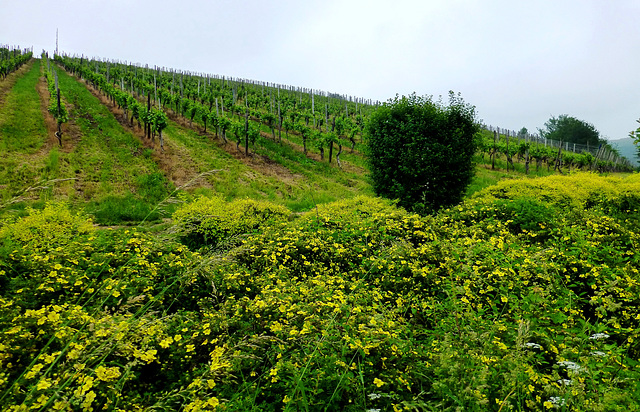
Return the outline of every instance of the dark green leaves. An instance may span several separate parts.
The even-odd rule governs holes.
[[[367,124],[368,151],[371,175],[376,193],[383,197],[399,200],[400,205],[410,210],[423,213],[428,213],[459,202],[473,175],[472,157],[477,147],[475,136],[478,128],[475,122],[475,108],[465,103],[461,97],[450,92],[450,104],[446,106],[439,102],[435,102],[430,98],[414,95],[397,97],[383,105],[371,116]]]

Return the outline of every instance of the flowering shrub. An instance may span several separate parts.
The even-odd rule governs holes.
[[[215,378],[226,366],[224,348],[211,344],[196,351],[194,341],[200,335],[192,329],[194,321],[184,309],[190,302],[178,299],[194,282],[195,272],[187,269],[194,257],[184,246],[159,242],[134,231],[112,231],[96,232],[89,221],[68,211],[64,205],[49,205],[42,211],[34,211],[27,217],[5,226],[1,231],[0,278],[3,287],[0,296],[0,402],[5,410],[91,410],[103,406],[108,410],[134,410],[151,407],[161,410],[174,410],[177,398],[187,406],[192,404],[213,405],[215,397],[209,396]],[[149,393],[155,394],[150,401],[146,398]]]
[[[261,202],[249,199],[237,200],[229,203],[218,197],[207,198],[203,196],[196,201],[181,208],[174,215],[174,219],[184,243],[196,248],[207,246],[214,246],[234,236],[250,233],[266,225],[286,221],[291,213],[282,206],[266,202]]]
[[[640,186],[637,175],[623,178],[578,175],[506,182],[485,190],[462,204],[428,218],[408,213],[384,200],[362,197],[324,205],[291,221],[281,209],[274,221],[244,226],[238,233],[249,233],[227,248],[191,252],[182,244],[131,230],[96,230],[83,218],[56,204],[6,225],[0,230],[0,400],[3,410],[273,410],[475,410],[571,410],[580,411],[639,410],[640,304],[637,211],[631,208]],[[210,217],[233,204],[201,200],[176,212],[176,223],[190,219],[185,211]],[[62,228],[47,241],[37,234],[56,224]],[[211,227],[235,224],[215,221]]]

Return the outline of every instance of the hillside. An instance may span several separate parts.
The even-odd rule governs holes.
[[[146,68],[118,63],[59,56],[54,61],[43,56],[43,60],[32,60],[7,78],[0,89],[0,101],[8,101],[0,110],[0,140],[8,152],[0,162],[1,210],[22,210],[29,205],[41,208],[49,200],[63,200],[91,214],[97,223],[108,225],[159,221],[170,216],[177,202],[199,195],[220,194],[228,200],[245,197],[257,200],[267,200],[284,205],[296,212],[308,210],[317,204],[372,193],[366,174],[366,163],[363,154],[363,127],[368,114],[376,108],[364,100],[282,85]],[[615,171],[624,165],[604,152],[597,157],[587,153],[574,153],[506,134],[484,131],[478,156],[479,172],[469,194],[503,178],[526,174],[537,176],[581,170]],[[58,122],[55,83],[59,86],[63,115]],[[61,141],[56,140],[57,127],[62,131]]]
[[[315,153],[304,154],[300,134],[293,130],[283,130],[275,140],[267,126],[253,118],[248,122],[255,134],[246,154],[244,144],[238,147],[227,130],[227,137],[218,129],[205,131],[202,122],[183,118],[170,109],[161,149],[155,131],[147,136],[139,121],[125,119],[125,109],[85,81],[74,77],[57,68],[62,99],[69,108],[69,121],[62,124],[63,135],[61,147],[55,137],[55,120],[46,109],[50,98],[40,75],[52,64],[35,60],[8,79],[7,84],[15,84],[12,89],[6,88],[4,95],[8,101],[0,115],[0,139],[8,150],[1,169],[2,201],[9,208],[23,208],[28,204],[42,205],[48,200],[65,200],[78,207],[87,208],[101,223],[139,222],[149,214],[155,205],[177,190],[190,194],[220,193],[227,198],[245,197],[270,200],[287,206],[297,211],[311,208],[313,204],[330,201],[370,192],[364,171],[364,160],[359,150],[361,137],[341,153],[338,160],[336,152],[322,159]],[[33,139],[32,143],[24,141],[21,132]],[[238,122],[238,116],[229,116],[226,121]],[[21,102],[25,107],[13,106],[13,100]],[[34,122],[33,126],[25,124],[26,119]],[[157,212],[147,218],[159,218]]]
[[[0,410],[109,411],[495,411],[518,410],[640,411],[640,260],[640,175],[613,173],[614,162],[484,130],[475,179],[463,203],[432,216],[417,216],[373,196],[367,177],[361,126],[371,108],[366,102],[317,95],[295,88],[158,72],[102,62],[29,60],[0,83],[0,386]],[[68,117],[60,116],[46,77],[57,81]],[[62,143],[54,136],[61,118]]]

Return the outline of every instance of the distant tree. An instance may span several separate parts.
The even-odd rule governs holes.
[[[600,138],[600,132],[591,124],[567,115],[561,115],[557,117],[551,117],[545,124],[545,129],[540,129],[540,133],[543,138],[565,142],[594,146],[598,146],[604,140]]]
[[[524,139],[528,134],[528,129],[526,127],[522,127],[518,133],[518,135],[517,133],[518,138]]]
[[[420,97],[415,95],[396,97],[379,107],[369,118],[366,125],[368,159],[374,191],[380,196],[398,200],[400,206],[419,213],[429,213],[457,203],[462,200],[464,193],[474,174],[472,158],[478,146],[477,134],[479,127],[475,121],[475,108],[465,103],[460,96],[450,92],[449,106],[434,101],[429,97]]]

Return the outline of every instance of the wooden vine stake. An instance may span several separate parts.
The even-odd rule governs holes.
[[[220,133],[220,123],[219,121],[220,115],[218,103],[218,99],[216,96],[215,100],[216,112],[216,118],[218,119],[217,124],[216,133],[216,137],[219,137]]]
[[[564,174],[563,173],[561,169],[561,164],[562,146],[562,142],[560,142],[560,144],[558,146],[558,151],[555,162],[554,169],[555,170],[557,170],[560,174]]]
[[[509,131],[507,130],[505,131],[506,137],[506,147],[507,165],[507,171],[509,170],[508,165],[510,164],[513,166],[509,149]],[[512,169],[515,170],[515,167]]]
[[[495,129],[494,131],[494,145],[493,150],[491,154],[492,162],[492,170],[495,170],[495,161],[497,150],[497,145],[498,133]]]
[[[59,142],[60,147],[62,147],[62,134],[61,126],[62,122],[61,115],[61,106],[60,91],[59,87],[57,71],[54,71],[55,86],[56,90],[57,100],[57,131],[55,134]]]
[[[249,154],[249,127],[248,123],[249,117],[249,110],[247,106],[245,113],[245,155],[248,156]]]
[[[282,120],[281,111],[280,102],[278,99],[278,137],[279,143],[282,143],[281,137],[281,133],[283,118]]]
[[[529,145],[527,142],[526,135],[525,138],[526,149],[525,154],[525,172],[527,176],[529,173],[530,164]]]
[[[330,140],[329,143],[329,162],[330,164],[332,160],[333,150],[333,140]],[[331,132],[333,133],[335,130],[335,120],[336,122],[335,115],[333,116],[332,123]]]

